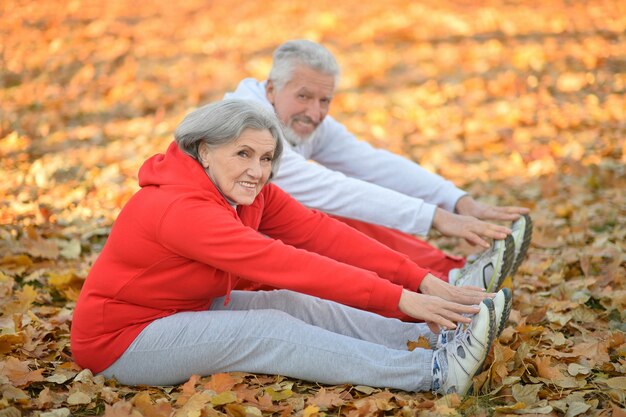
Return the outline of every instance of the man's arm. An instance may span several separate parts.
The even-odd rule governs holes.
[[[311,158],[328,168],[344,173],[348,176],[356,178],[388,188],[409,196],[420,199],[454,213],[456,202],[467,193],[458,188],[451,182],[423,168],[418,164],[405,158],[382,149],[375,148],[366,142],[359,140],[342,125],[328,116],[320,130]]]
[[[305,206],[331,214],[376,224],[414,234],[427,235],[437,207],[424,201],[378,185],[347,176],[318,164],[310,162],[286,146],[282,158],[280,168],[273,182]]]

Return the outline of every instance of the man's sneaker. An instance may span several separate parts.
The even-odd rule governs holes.
[[[480,372],[491,346],[497,327],[494,305],[492,299],[486,299],[481,302],[479,313],[475,315],[472,321],[463,332],[433,352],[432,371],[433,380],[432,385],[433,393],[445,394],[456,393],[461,396],[465,396],[471,389],[474,376]]]
[[[531,241],[533,224],[529,215],[525,214],[512,223],[512,235],[514,239],[515,247],[515,254],[513,263],[509,275],[514,276],[525,257],[526,253]]]
[[[500,290],[493,299],[497,329],[496,334],[496,338],[500,336],[505,326],[509,316],[512,306],[512,295],[510,289],[505,287]]]
[[[510,235],[502,240],[495,240],[490,248],[482,253],[477,260],[470,264],[466,264],[463,268],[455,270],[451,270],[449,274],[449,284],[457,286],[463,286],[470,285],[484,288],[488,292],[497,291],[509,272],[513,264],[515,253],[515,243],[513,237]]]

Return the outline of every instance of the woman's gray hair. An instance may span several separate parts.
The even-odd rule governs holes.
[[[261,130],[268,130],[275,140],[276,144],[271,164],[272,168],[271,179],[277,170],[283,149],[283,133],[278,120],[274,113],[251,101],[236,99],[227,99],[203,106],[189,113],[178,126],[175,131],[175,140],[181,150],[193,158],[199,161],[199,147],[201,143],[205,143],[211,148],[216,148],[237,140],[246,129]]]
[[[317,43],[307,40],[291,40],[282,44],[274,51],[272,68],[269,75],[269,80],[271,80],[277,90],[280,90],[291,80],[295,67],[300,64],[317,71],[335,77],[335,85],[338,84],[340,69],[334,57],[328,49]]]

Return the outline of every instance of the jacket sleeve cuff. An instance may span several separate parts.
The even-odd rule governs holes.
[[[456,205],[459,199],[463,197],[469,193],[459,189],[456,189],[452,191],[451,190],[449,199],[448,199],[445,204],[441,207],[453,213],[457,213],[456,210]]]
[[[418,291],[420,285],[424,277],[431,271],[420,267],[407,258],[405,258],[401,263],[397,269],[395,282],[400,284],[405,288],[412,291]]]
[[[374,310],[397,310],[403,288],[399,285],[392,283],[383,279],[379,279],[374,281],[367,308]]]

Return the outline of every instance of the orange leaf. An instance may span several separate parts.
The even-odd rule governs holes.
[[[219,373],[211,376],[210,381],[204,385],[204,388],[214,391],[218,394],[226,391],[230,391],[239,381],[235,380],[230,374],[226,373]]]
[[[45,379],[42,375],[43,369],[32,371],[28,368],[28,363],[19,361],[17,358],[10,357],[4,362],[0,363],[0,375],[6,376],[12,384],[18,387],[23,387],[28,385],[33,382],[40,382]]]
[[[534,360],[537,367],[538,374],[542,377],[553,381],[564,378],[563,376],[551,363],[550,357],[546,356],[536,356]]]
[[[181,394],[177,399],[175,405],[183,405],[187,402],[190,397],[196,393],[195,387],[200,378],[200,375],[192,375],[188,381],[182,385],[181,390]]]
[[[431,349],[430,343],[428,339],[427,338],[423,336],[419,336],[418,340],[416,341],[408,341],[407,343],[407,347],[409,351],[412,351],[417,348],[427,349]]]

